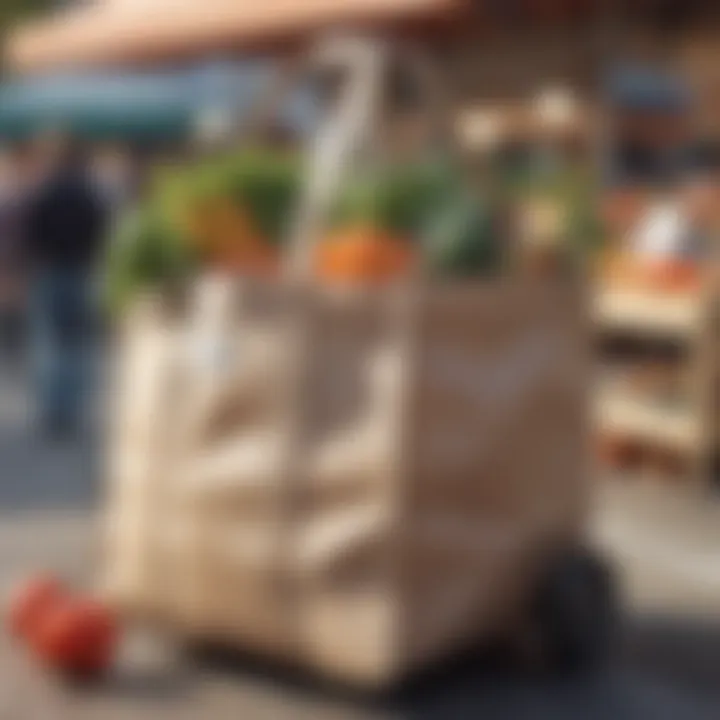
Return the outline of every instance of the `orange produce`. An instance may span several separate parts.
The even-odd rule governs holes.
[[[690,292],[700,288],[701,272],[697,264],[680,260],[669,260],[649,263],[644,272],[646,282],[654,288],[670,292]]]
[[[264,245],[266,244],[253,219],[247,211],[226,198],[214,198],[213,200],[195,205],[186,213],[185,226],[195,246],[203,257],[213,262],[217,262],[241,248]]]
[[[97,601],[73,598],[57,604],[43,617],[37,628],[33,638],[33,647],[41,660],[49,666],[65,675],[83,678],[95,678],[105,673],[110,667],[114,659],[118,640],[118,629],[114,618],[108,609]]]
[[[415,262],[415,254],[412,247],[407,241],[375,228],[355,227],[333,232],[317,247],[315,257],[315,270],[318,277],[327,280],[374,282],[388,281],[407,275]]]
[[[27,639],[32,636],[37,625],[48,612],[64,598],[64,589],[59,580],[52,576],[46,575],[40,575],[26,581],[16,588],[10,599],[8,610],[8,623],[11,633],[17,637]]]

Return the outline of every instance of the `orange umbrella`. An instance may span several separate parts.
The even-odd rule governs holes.
[[[61,67],[149,62],[284,43],[328,27],[387,24],[430,20],[448,14],[466,4],[467,0],[107,0],[101,3],[57,13],[49,18],[18,28],[8,39],[7,51],[9,64],[20,71],[29,72]]]

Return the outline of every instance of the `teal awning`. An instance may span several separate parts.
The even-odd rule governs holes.
[[[0,139],[17,138],[41,131],[59,129],[92,138],[177,140],[193,132],[207,113],[225,113],[232,118],[246,108],[259,88],[267,79],[268,66],[219,64],[182,71],[172,71],[125,75],[91,75],[57,76],[13,82],[0,86]]]

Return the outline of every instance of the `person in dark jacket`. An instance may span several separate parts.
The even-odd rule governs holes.
[[[79,146],[70,142],[56,140],[51,148],[50,164],[47,172],[27,205],[25,234],[29,260],[34,275],[33,302],[31,317],[37,376],[38,419],[43,429],[53,435],[71,433],[79,428],[89,369],[87,361],[92,320],[92,302],[94,270],[106,230],[108,211],[92,179],[88,164]]]

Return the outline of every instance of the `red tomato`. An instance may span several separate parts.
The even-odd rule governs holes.
[[[64,593],[64,589],[60,581],[51,576],[38,576],[24,582],[13,593],[10,600],[8,610],[8,624],[13,635],[27,639],[33,634],[38,623],[49,610],[62,600]]]
[[[99,676],[108,670],[114,659],[118,638],[118,632],[114,618],[108,609],[98,602],[84,599],[67,599],[47,613],[38,627],[34,640],[34,647],[41,660],[56,670],[69,675],[90,678]]]

